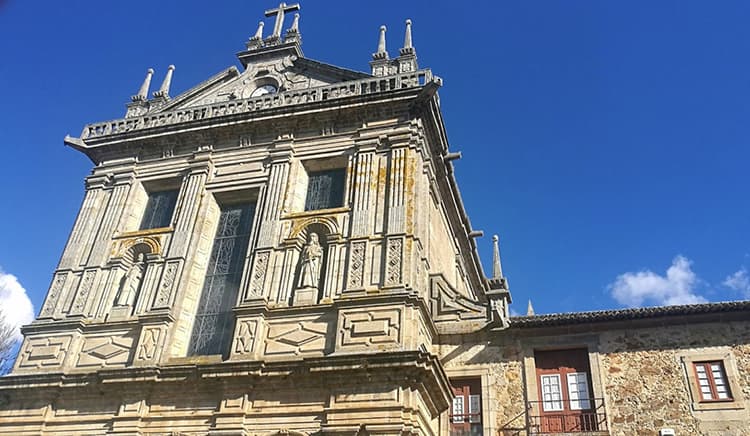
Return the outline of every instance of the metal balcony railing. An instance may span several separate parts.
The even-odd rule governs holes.
[[[550,402],[536,401],[527,402],[529,434],[561,433],[608,432],[605,407],[603,398],[588,399],[588,408],[581,410],[573,409],[569,401]],[[562,406],[562,410],[544,410],[545,402],[548,409]],[[585,404],[585,400],[578,400],[578,405]]]

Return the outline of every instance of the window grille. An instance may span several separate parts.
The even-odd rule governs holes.
[[[140,230],[152,229],[170,226],[178,194],[178,190],[171,190],[149,193],[148,199],[145,212],[141,221]]]
[[[309,173],[308,185],[305,206],[305,211],[339,207],[343,205],[344,184],[345,174],[344,169],[331,170]]]
[[[233,324],[232,309],[236,300],[246,253],[249,245],[249,239],[255,208],[254,203],[223,208],[221,212],[217,231],[210,257],[208,267],[189,346],[189,355],[200,355],[221,354],[225,352],[232,337]]]

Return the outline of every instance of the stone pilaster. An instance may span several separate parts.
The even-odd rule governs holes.
[[[388,211],[387,234],[401,234],[405,232],[406,226],[406,188],[405,184],[407,173],[406,169],[407,165],[407,157],[408,149],[405,147],[392,148],[390,159],[390,164],[388,184]]]
[[[210,151],[196,152],[192,157],[189,170],[182,184],[179,196],[179,203],[176,207],[176,217],[174,221],[175,230],[167,253],[167,258],[185,257],[193,239],[193,234],[205,189],[205,185],[213,168]]]
[[[97,226],[104,210],[103,206],[106,196],[105,189],[110,181],[110,175],[97,175],[86,178],[86,193],[79,213],[67,243],[59,264],[57,269],[69,269],[74,268],[78,265],[87,245],[85,243],[88,238],[94,231],[96,224]]]
[[[285,194],[287,189],[290,166],[291,153],[286,152],[282,154],[271,157],[267,187],[265,191],[264,207],[260,217],[261,221],[259,227],[259,232],[257,246],[259,248],[266,248],[275,246],[278,239],[279,221],[283,207]]]
[[[378,174],[379,166],[378,157],[375,152],[374,147],[374,143],[365,147],[361,147],[356,156],[351,186],[353,190],[353,201],[351,205],[352,211],[352,224],[351,237],[366,237],[372,234],[374,229],[374,220],[376,201],[378,190]]]
[[[93,242],[93,247],[89,256],[85,264],[89,266],[99,266],[106,262],[111,246],[112,237],[117,230],[119,223],[128,202],[128,197],[134,178],[134,174],[132,170],[127,170],[119,173],[115,173],[112,177],[112,187],[106,209],[101,221],[98,231],[92,232],[94,240],[88,241],[85,245],[90,247]]]

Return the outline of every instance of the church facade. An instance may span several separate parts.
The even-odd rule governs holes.
[[[673,434],[750,435],[750,301],[599,312],[509,317],[511,295],[501,267],[497,237],[493,238],[495,258],[490,276],[483,272],[476,245],[483,233],[472,228],[462,202],[451,162],[461,155],[449,149],[437,92],[443,81],[428,69],[419,68],[408,19],[398,57],[389,57],[383,27],[369,74],[336,67],[303,56],[297,5],[282,5],[265,13],[274,19],[274,28],[266,36],[263,21],[238,57],[242,68],[232,66],[179,95],[170,96],[171,65],[157,91],[150,95],[151,69],[122,119],[86,125],[79,137],[65,137],[66,144],[89,157],[93,164],[83,203],[37,319],[23,328],[24,340],[12,373],[0,380],[0,435],[388,435]]]

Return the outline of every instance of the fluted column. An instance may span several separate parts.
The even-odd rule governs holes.
[[[58,266],[58,270],[63,269],[71,269],[77,267],[85,250],[87,240],[91,236],[99,222],[104,211],[103,205],[106,200],[106,194],[105,189],[110,180],[109,175],[97,175],[88,177],[86,181],[86,193],[82,205],[75,223]]]
[[[107,259],[113,235],[118,229],[119,223],[128,202],[128,198],[134,178],[134,174],[131,169],[126,171],[112,175],[112,182],[113,185],[105,211],[98,230],[93,235],[93,247],[87,259],[81,263],[90,266],[95,266],[102,265]],[[86,245],[91,246],[88,242]]]
[[[198,213],[208,177],[212,169],[212,164],[210,152],[200,152],[193,156],[190,168],[182,183],[179,195],[179,202],[176,206],[176,216],[174,222],[174,233],[168,250],[165,257],[170,258],[180,257],[184,258],[191,243]]]

